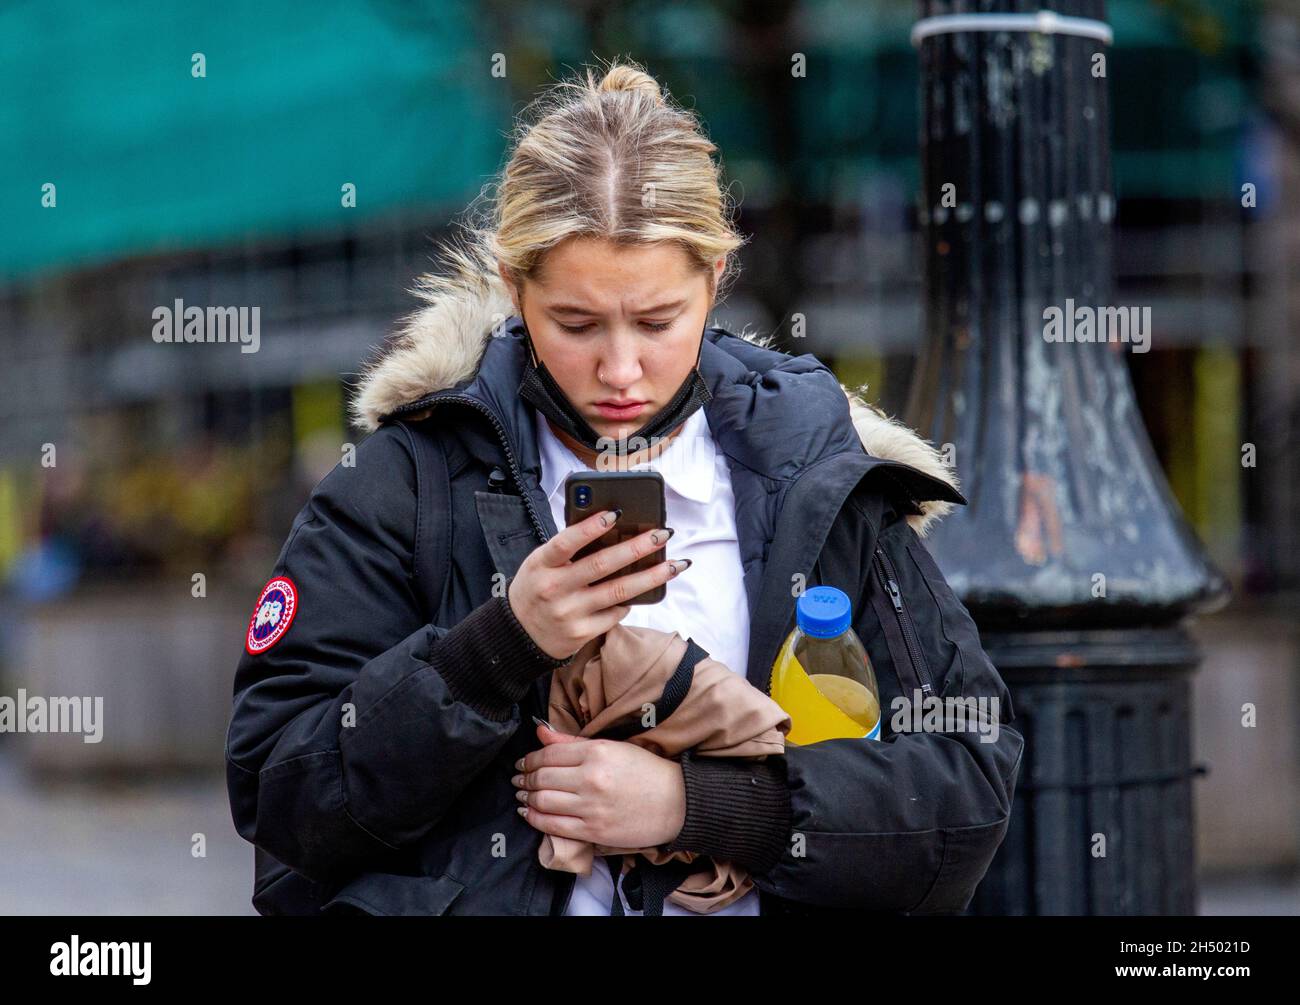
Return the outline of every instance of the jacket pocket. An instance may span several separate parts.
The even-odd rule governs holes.
[[[978,627],[967,609],[946,580],[929,550],[918,540],[910,542],[907,549],[913,567],[920,575],[920,582],[933,601],[933,608],[937,613],[939,634],[954,651],[954,663],[950,670],[959,674],[956,683],[944,682],[943,693],[963,694],[970,693],[998,694],[1002,698],[1005,715],[1003,722],[1010,722],[1013,717],[1009,693],[985,651]]]
[[[285,866],[260,847],[254,846],[255,868],[254,892],[251,903],[262,916],[280,915],[311,916],[319,910],[320,889],[318,885]]]
[[[1008,829],[1008,817],[1003,818],[990,824],[972,827],[946,829],[943,833],[943,850],[938,872],[928,892],[917,905],[906,912],[910,915],[959,914],[967,909]]]
[[[829,832],[809,833],[804,856],[796,858],[787,850],[779,864],[756,878],[758,887],[794,902],[816,908],[875,912],[906,913],[911,904],[924,904],[933,891],[934,881],[944,871],[945,835],[942,830],[929,830],[869,833]],[[859,741],[831,741],[826,743],[854,743]]]
[[[340,888],[321,908],[322,913],[353,913],[345,909],[350,906],[368,915],[391,916],[435,916],[445,914],[464,889],[464,885],[450,876],[414,876],[377,872],[368,872],[360,875]]]
[[[904,695],[910,697],[914,691],[926,696],[933,694],[932,677],[924,652],[921,638],[915,622],[903,596],[897,567],[882,545],[878,543],[873,556],[873,565],[879,586],[871,594]]]

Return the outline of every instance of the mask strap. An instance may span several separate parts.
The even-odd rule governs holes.
[[[519,315],[524,329],[525,339],[529,354],[532,367],[535,369],[539,367],[538,358],[531,339],[531,335],[526,322],[523,317],[522,308],[521,306]]]
[[[532,367],[536,370],[539,366],[539,358],[535,351],[531,336],[524,314],[524,307],[522,290],[519,290],[518,303],[518,312],[524,331],[526,344],[528,349]]]

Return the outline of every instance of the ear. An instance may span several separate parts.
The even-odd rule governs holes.
[[[512,273],[502,260],[497,259],[497,270],[512,300],[515,314],[520,315],[519,292]]]
[[[709,285],[709,311],[715,310],[719,287],[726,264],[726,259],[724,255],[715,260],[712,271],[708,273]]]

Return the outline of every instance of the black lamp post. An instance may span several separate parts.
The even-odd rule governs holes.
[[[1227,589],[1180,515],[1151,449],[1121,356],[1160,338],[1160,317],[1112,301],[1111,226],[1116,206],[1111,183],[1106,64],[1111,42],[1102,2],[1061,2],[1053,12],[1018,12],[1019,2],[922,2],[913,35],[921,65],[923,194],[921,216],[926,238],[926,340],[911,389],[907,420],[951,451],[970,505],[942,522],[926,544],[980,625],[986,648],[1012,691],[1016,722],[1027,741],[1010,831],[971,907],[981,914],[1150,914],[1195,912],[1195,894],[1189,692],[1198,653],[1179,621],[1222,600]]]

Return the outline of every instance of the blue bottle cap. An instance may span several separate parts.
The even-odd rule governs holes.
[[[850,628],[852,620],[851,602],[846,593],[832,586],[816,586],[806,590],[798,600],[796,606],[798,627],[807,635],[820,638],[830,638],[840,635]]]

